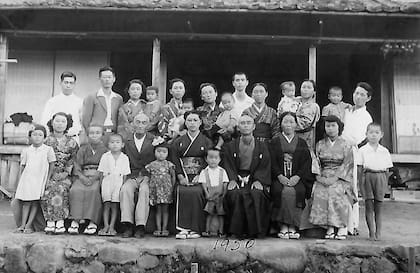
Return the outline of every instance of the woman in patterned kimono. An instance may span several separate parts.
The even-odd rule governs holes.
[[[41,206],[47,225],[44,231],[49,234],[53,233],[57,234],[61,234],[65,232],[64,221],[69,215],[69,191],[71,184],[70,175],[71,177],[75,157],[78,150],[78,145],[74,139],[66,135],[67,130],[72,127],[72,116],[61,112],[55,114],[47,124],[52,134],[46,138],[45,144],[53,147],[56,157],[55,168],[51,179],[46,183],[44,195],[41,199]]]
[[[300,220],[302,211],[305,206],[305,198],[307,189],[310,188],[310,184],[312,180],[311,165],[311,156],[309,150],[305,141],[295,135],[295,131],[297,124],[297,119],[295,114],[291,112],[285,112],[280,115],[279,120],[281,126],[282,134],[272,140],[271,149],[272,176],[273,180],[270,191],[273,204],[272,221],[279,224],[280,231],[277,236],[282,239],[299,239],[300,235],[297,231],[300,225]]]
[[[141,98],[142,92],[146,91],[145,90],[145,85],[140,79],[134,79],[129,82],[127,89],[130,98],[125,104],[121,106],[118,112],[118,123],[117,132],[122,135],[124,139],[126,139],[133,134],[133,129],[131,124],[137,114],[144,111],[146,107],[146,101]]]
[[[212,146],[212,142],[200,132],[200,127],[202,123],[199,113],[195,111],[185,113],[185,125],[187,129],[187,133],[177,139],[172,143],[171,152],[172,161],[175,165],[178,182],[176,189],[176,227],[179,232],[176,236],[177,239],[188,239],[199,238],[201,233],[204,229],[205,220],[204,213],[205,200],[203,190],[198,180],[200,172],[206,166],[205,159],[206,150]]]
[[[89,222],[83,233],[90,235],[95,234],[101,219],[102,200],[101,195],[101,188],[99,172],[97,170],[101,157],[108,150],[101,139],[103,135],[103,127],[92,125],[88,129],[88,143],[82,145],[77,153],[74,168],[75,179],[69,193],[70,205],[70,218],[73,219],[71,225],[67,231],[71,234],[75,234],[79,233],[79,220],[88,220]]]
[[[337,116],[327,116],[325,119],[325,128],[326,137],[318,142],[316,146],[316,156],[318,160],[319,168],[319,173],[316,177],[312,194],[312,203],[309,215],[309,222],[314,225],[321,226],[327,228],[326,239],[337,239],[342,240],[346,239],[347,231],[346,227],[347,225],[350,205],[357,200],[352,189],[353,165],[353,155],[351,146],[340,136],[343,129],[343,124]]]
[[[298,124],[296,132],[298,136],[302,138],[306,141],[309,148],[312,152],[314,147],[315,141],[315,127],[320,117],[320,109],[314,98],[315,96],[315,82],[312,80],[304,80],[301,85],[301,103],[296,113]]]
[[[265,101],[268,95],[267,86],[263,83],[255,83],[252,88],[252,97],[255,101],[252,106],[248,108],[243,111],[242,115],[249,115],[254,119],[256,127],[254,131],[254,137],[261,141],[265,142],[270,140],[275,136],[279,135],[280,131],[276,110],[266,105]]]

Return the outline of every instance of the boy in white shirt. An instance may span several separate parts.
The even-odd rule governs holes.
[[[388,181],[388,169],[393,167],[391,156],[387,148],[379,144],[380,139],[384,136],[380,125],[376,123],[370,123],[367,128],[367,132],[366,132],[368,143],[359,149],[359,157],[357,161],[358,169],[358,181],[360,191],[365,200],[366,220],[369,231],[369,240],[379,240],[381,235],[382,219],[382,204],[387,187]]]

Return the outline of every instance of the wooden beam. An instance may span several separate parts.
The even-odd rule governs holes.
[[[166,89],[167,73],[166,56],[162,53],[161,40],[158,38],[153,39],[152,62],[152,85],[159,87],[159,98],[162,103],[166,103]]]
[[[341,43],[381,43],[392,42],[396,43],[413,42],[420,42],[420,38],[405,39],[391,38],[376,38],[354,37],[309,36],[289,35],[282,35],[278,34],[274,35],[221,33],[219,34],[214,33],[168,32],[112,32],[82,31],[78,32],[72,31],[52,31],[30,30],[20,30],[0,29],[1,33],[9,34],[15,37],[33,37],[56,38],[96,39],[147,39],[159,37],[160,39],[177,40],[189,40],[193,39],[200,40],[236,40],[247,41],[251,40],[256,41],[275,41],[290,40],[303,41]]]
[[[3,62],[0,62],[0,144],[3,144],[3,125],[5,118],[5,106],[6,92],[7,70],[7,63]],[[4,34],[0,34],[0,59],[7,60],[8,58],[8,42],[7,38]]]
[[[413,247],[409,247],[408,249],[409,253],[408,262],[408,273],[416,273],[416,265],[415,248]]]
[[[309,79],[310,79],[316,82],[316,68],[317,54],[317,50],[315,46],[310,46],[309,49],[309,66],[308,64],[309,70]]]

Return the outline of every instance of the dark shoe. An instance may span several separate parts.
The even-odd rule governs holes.
[[[131,226],[132,225],[126,224],[124,230],[124,231],[121,236],[123,237],[121,238],[128,238],[133,237],[133,230]]]
[[[135,238],[144,238],[145,234],[145,229],[144,225],[140,225],[136,227],[136,231],[134,235]]]

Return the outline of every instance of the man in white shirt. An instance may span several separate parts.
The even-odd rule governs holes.
[[[111,67],[104,67],[99,70],[99,76],[101,87],[97,92],[86,97],[83,102],[83,107],[82,124],[85,130],[92,124],[99,125],[103,125],[105,133],[117,132],[117,127],[118,109],[123,105],[123,100],[121,96],[113,91],[112,87],[116,79],[114,71]]]
[[[249,82],[245,73],[241,72],[236,72],[232,77],[232,84],[235,90],[232,95],[233,95],[234,101],[234,106],[232,111],[234,115],[234,116],[239,118],[242,114],[243,111],[248,108],[255,102],[254,99],[247,95],[246,90],[247,85],[248,86]],[[223,107],[221,104],[219,105]]]
[[[71,72],[67,71],[62,73],[60,77],[60,81],[62,92],[59,94],[49,99],[46,104],[42,115],[41,122],[44,126],[53,116],[53,115],[59,112],[63,112],[72,116],[73,122],[73,126],[69,129],[68,134],[70,136],[78,136],[82,130],[81,123],[81,118],[82,106],[83,102],[81,98],[80,98],[74,94],[74,90],[76,82],[76,75]]]
[[[371,116],[366,109],[366,103],[372,99],[373,89],[368,83],[363,82],[359,82],[353,94],[353,99],[354,105],[352,108],[345,111],[344,122],[344,128],[342,136],[353,148],[354,162],[355,160],[353,175],[353,186],[356,196],[358,196],[357,181],[357,162],[359,161],[358,148],[365,143],[366,131],[369,124],[373,121]],[[359,206],[357,202],[350,211],[349,216],[348,230],[350,234],[357,235],[357,229],[359,225]]]

